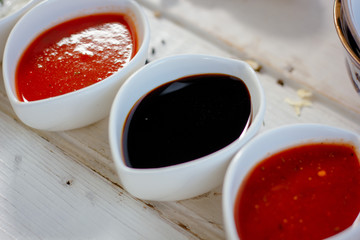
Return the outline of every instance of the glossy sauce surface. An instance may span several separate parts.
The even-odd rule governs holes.
[[[242,240],[273,239],[288,239],[295,240],[300,239],[315,240],[327,238],[345,229],[353,223],[360,211],[360,163],[353,146],[334,143],[317,143],[291,148],[270,156],[258,164],[241,187],[235,203],[235,220],[239,235]]]
[[[18,98],[22,101],[31,101],[43,99],[56,96],[75,91],[98,82],[102,80],[116,72],[129,62],[136,52],[136,34],[127,16],[109,13],[80,17],[60,24],[44,32],[33,41],[25,51],[17,67],[16,74],[16,85]]]
[[[122,147],[127,165],[134,168],[153,168],[169,166],[193,160],[212,153],[228,145],[240,137],[250,117],[251,101],[249,92],[243,81],[232,76],[217,74],[206,74],[185,77],[163,85],[155,89],[142,98],[133,108],[128,117],[124,130]]]

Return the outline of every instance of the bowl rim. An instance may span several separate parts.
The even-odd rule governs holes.
[[[223,185],[222,208],[224,225],[225,231],[229,239],[240,239],[237,232],[234,219],[234,205],[239,189],[242,185],[243,181],[254,168],[260,162],[266,157],[286,149],[296,146],[300,146],[309,143],[316,143],[321,141],[330,142],[354,143],[357,148],[355,151],[360,159],[360,150],[359,146],[360,142],[360,135],[356,133],[346,129],[324,124],[316,123],[296,123],[294,124],[289,124],[273,128],[262,133],[256,136],[252,139],[241,149],[237,153],[233,158],[227,169],[224,180]],[[341,137],[328,137],[321,135],[314,137],[307,136],[300,139],[296,139],[289,143],[282,140],[283,143],[280,148],[271,148],[271,151],[260,153],[265,157],[258,158],[257,156],[249,165],[251,166],[246,168],[246,172],[239,183],[234,180],[235,173],[241,164],[242,155],[248,152],[260,141],[264,138],[269,138],[269,136],[274,136],[295,130],[303,130],[307,132],[318,130],[329,132],[334,132],[341,133]],[[337,234],[327,238],[328,240],[343,239],[342,236],[350,237],[345,239],[352,239],[351,237],[356,235],[352,232],[360,233],[360,225],[355,228],[349,227],[338,233]],[[348,139],[344,139],[343,135],[356,139],[357,144]],[[235,199],[233,199],[232,191],[234,186],[238,186],[236,188]]]
[[[30,0],[33,1],[41,1],[28,11],[20,18],[12,29],[5,44],[4,52],[2,64],[3,64],[3,78],[8,97],[12,104],[23,107],[28,106],[30,107],[34,105],[45,104],[50,104],[63,101],[63,99],[74,98],[79,95],[84,94],[91,94],[101,88],[112,85],[118,81],[119,76],[128,73],[128,66],[136,65],[137,59],[141,58],[139,53],[146,51],[150,41],[150,29],[149,22],[144,11],[136,1],[128,0],[121,0],[121,2],[126,2],[131,8],[139,13],[137,18],[131,17],[133,22],[136,18],[143,26],[143,40],[139,43],[137,51],[131,60],[115,73],[100,81],[72,92],[47,98],[31,101],[20,101],[16,94],[14,94],[11,84],[16,79],[13,79],[8,71],[8,61],[5,59],[9,52],[8,44],[11,40],[18,30],[18,26],[25,22],[30,18],[33,18],[33,12],[40,8],[49,8],[54,10],[52,5],[57,4],[57,0]],[[72,10],[71,5],[69,5],[70,12],[68,11],[65,17],[70,16],[70,18],[62,19],[56,19],[55,23],[50,21],[47,25],[44,30],[35,33],[35,37],[36,37],[51,26],[55,26],[67,20],[73,19],[77,17],[88,16],[89,14],[80,12],[85,9],[90,10],[94,9],[95,13],[107,13],[110,11],[98,11],[97,8],[89,7],[85,6],[82,10]],[[31,37],[31,40],[25,44],[27,46],[35,39]],[[79,13],[73,16],[74,13]]]
[[[164,173],[169,173],[183,169],[191,168],[191,167],[204,164],[208,159],[226,152],[235,145],[239,144],[239,141],[242,141],[242,146],[250,140],[256,133],[261,126],[265,113],[266,107],[265,94],[261,84],[255,72],[247,62],[241,60],[204,54],[179,54],[161,58],[151,62],[135,72],[122,86],[119,90],[115,98],[110,112],[109,123],[109,141],[113,158],[116,166],[119,172],[125,172],[129,174],[149,174],[149,175],[161,172]],[[252,122],[247,131],[242,137],[236,140],[225,147],[210,154],[190,161],[179,164],[157,168],[151,168],[141,169],[129,167],[122,159],[121,154],[121,145],[120,147],[115,144],[117,138],[122,138],[115,132],[116,126],[117,112],[120,106],[118,98],[125,92],[128,84],[131,84],[131,79],[137,76],[141,72],[146,71],[154,66],[156,69],[160,65],[169,63],[169,61],[183,61],[190,58],[199,59],[209,59],[217,61],[223,61],[241,64],[252,74],[252,80],[255,84],[253,91],[258,92],[259,103],[258,101],[259,108],[256,114],[253,115]],[[181,76],[186,76],[193,75],[195,74],[181,74]],[[147,92],[151,91],[153,89],[149,89],[145,91]],[[218,163],[223,160],[217,159]],[[248,133],[250,129],[253,134]],[[170,80],[176,80],[175,78]]]
[[[359,9],[360,5],[355,5],[360,3],[359,2],[358,0],[355,1],[351,0],[343,0],[342,8],[345,15],[346,16],[344,16],[347,22],[348,28],[349,26],[350,31],[354,37],[356,43],[360,48],[360,13]],[[358,10],[358,13],[354,12],[354,11]]]
[[[343,46],[354,64],[356,64],[357,67],[360,68],[360,57],[355,54],[355,53],[349,44],[346,38],[345,37],[341,27],[343,23],[342,23],[341,19],[342,9],[341,4],[341,0],[336,0],[334,1],[333,14],[333,18],[336,31],[339,38]]]

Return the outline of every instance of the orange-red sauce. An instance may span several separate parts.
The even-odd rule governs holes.
[[[37,37],[28,47],[23,54],[18,64],[16,72],[16,83],[18,98],[22,101],[31,101],[43,99],[56,96],[75,91],[98,82],[113,74],[123,67],[135,54],[137,50],[136,34],[131,22],[124,15],[108,13],[81,17],[60,24],[49,29]]]
[[[353,223],[360,211],[360,163],[353,146],[333,143],[321,143],[295,147],[270,156],[258,164],[248,177],[244,185],[240,187],[235,206],[235,219],[239,235],[242,240],[273,239],[289,239],[293,240],[302,239],[321,239],[329,237],[347,228]]]

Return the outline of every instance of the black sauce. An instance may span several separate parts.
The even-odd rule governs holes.
[[[129,167],[138,168],[153,168],[169,166],[193,160],[214,152],[226,146],[236,140],[241,134],[249,119],[251,111],[251,103],[249,91],[243,81],[235,77],[221,74],[204,74],[185,77],[160,86],[149,93],[138,102],[129,114],[124,128],[123,141],[123,150],[126,163]]]

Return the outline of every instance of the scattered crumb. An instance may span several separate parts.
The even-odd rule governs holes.
[[[155,10],[154,15],[156,18],[160,18],[162,15],[160,11],[156,11]]]
[[[66,185],[71,186],[73,182],[73,180],[67,180],[66,183]]]
[[[290,73],[294,71],[294,67],[289,65],[286,67],[286,70]]]
[[[312,106],[312,102],[308,100],[304,100],[304,99],[297,101],[292,100],[288,98],[287,99],[286,97],[285,102],[294,107],[296,113],[299,117],[301,114],[301,110],[303,107],[307,107]]]
[[[297,101],[289,99],[290,98],[285,98],[285,102],[294,107],[296,113],[299,117],[301,115],[301,111],[303,107],[308,107],[312,106],[312,101],[310,101],[310,99],[312,96],[312,92],[309,91],[304,89],[299,89],[297,92],[297,94],[300,98],[301,99]]]
[[[299,89],[297,92],[297,94],[299,97],[305,99],[303,98],[308,98],[312,97],[312,92],[304,89]]]
[[[279,86],[284,86],[284,81],[282,79],[278,79],[277,82],[277,84],[281,85]]]
[[[245,60],[245,62],[249,64],[253,69],[255,71],[259,72],[262,68],[262,66],[257,62],[253,60]]]

